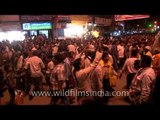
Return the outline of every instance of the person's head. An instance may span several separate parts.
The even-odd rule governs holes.
[[[150,56],[146,55],[144,55],[143,57],[142,55],[141,62],[141,66],[142,68],[149,67],[150,67],[152,62],[152,58]]]
[[[90,58],[91,64],[94,60],[96,52],[95,54],[95,52],[91,52],[89,56],[90,56],[91,60]]]
[[[102,59],[104,62],[108,62],[109,58],[108,59],[108,54],[107,53],[103,53],[102,58]]]
[[[47,56],[47,62],[50,62],[52,59],[53,58],[51,54],[50,54],[48,55]]]
[[[55,55],[54,58],[54,62],[58,63],[56,64],[62,63],[64,59],[63,58],[62,54],[59,53]]]
[[[22,55],[21,51],[17,51],[17,57],[20,57]]]
[[[133,57],[137,57],[138,54],[138,50],[137,49],[133,49],[131,52],[131,56]]]
[[[107,47],[103,47],[103,51],[106,52],[110,53],[109,52],[109,48]]]
[[[74,58],[75,57],[75,53],[71,51],[71,52],[68,53],[68,57],[70,58]]]
[[[23,54],[24,58],[27,58],[28,55],[27,52],[24,52]]]
[[[151,47],[150,46],[146,46],[144,50],[145,50],[145,52],[151,51]]]
[[[4,69],[7,73],[8,72],[12,71],[12,67],[8,64],[4,65]]]
[[[82,59],[81,58],[77,58],[77,59],[73,61],[72,65],[73,65],[75,71],[79,71],[81,69],[80,65],[81,67],[81,61]]]
[[[121,41],[120,45],[123,46],[124,46],[124,42]]]
[[[32,55],[34,56],[38,56],[38,50],[34,50],[33,52],[32,50]]]

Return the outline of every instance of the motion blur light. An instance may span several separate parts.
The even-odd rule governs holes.
[[[68,28],[64,29],[64,35],[67,37],[79,36],[79,37],[84,33],[83,26],[79,25],[74,25],[70,24]]]
[[[152,29],[151,32],[154,32],[154,29]]]
[[[97,38],[98,36],[99,38],[99,32],[97,31],[92,31],[92,35]]]
[[[95,23],[94,26],[97,26]]]
[[[151,28],[152,26],[152,24],[147,25]]]
[[[157,21],[155,21],[154,24],[157,24]]]
[[[159,30],[160,26],[157,26],[157,30],[158,28]]]
[[[88,23],[89,26],[93,25],[91,24],[93,23]]]
[[[11,42],[14,40],[23,41],[25,38],[25,32],[17,31],[10,31],[6,32],[0,32],[0,41],[2,41],[6,39],[10,41]]]

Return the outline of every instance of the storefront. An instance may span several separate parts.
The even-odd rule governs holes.
[[[24,33],[21,28],[20,20],[19,19],[19,15],[0,15],[0,41],[7,40],[10,42],[15,41],[23,41],[25,38]]]
[[[20,16],[21,26],[22,30],[26,32],[29,37],[34,36],[32,35],[37,35],[41,34],[46,35],[47,38],[52,39],[53,39],[53,16],[51,15],[22,15]]]
[[[71,21],[72,22],[67,24],[65,29],[64,30],[64,36],[66,37],[75,38],[79,37],[77,38],[82,38],[86,32],[87,30],[88,19],[89,19],[88,15],[72,15],[70,16],[71,20]]]
[[[22,30],[27,32],[27,35],[30,37],[35,35],[39,35],[42,34],[46,36],[48,38],[52,38],[52,23],[50,22],[32,22],[28,23],[22,23]]]
[[[71,23],[71,20],[70,15],[59,15],[55,18],[57,18],[56,21],[56,32],[55,36],[59,39],[64,39],[65,35],[64,31],[67,26],[68,23]]]

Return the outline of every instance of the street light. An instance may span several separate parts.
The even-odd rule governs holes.
[[[152,24],[150,24],[147,26],[151,28],[152,26]]]

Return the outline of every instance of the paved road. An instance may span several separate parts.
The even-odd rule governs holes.
[[[127,102],[126,101],[124,98],[126,97],[122,95],[123,96],[115,96],[109,99],[109,103],[107,104],[112,105],[131,105]],[[125,96],[126,91],[127,93],[126,84],[126,77],[124,74],[121,79],[117,80],[117,84],[115,88],[114,87],[115,91],[119,91],[117,92],[122,91],[123,91]]]
[[[49,105],[51,98],[49,97],[35,97],[31,100],[30,101],[27,95],[24,99],[24,101],[23,105]],[[108,104],[109,105],[129,105],[129,103],[128,103],[123,99],[126,97],[122,96],[117,96],[110,98]],[[114,87],[115,91],[126,91],[125,87],[126,85],[126,80],[124,74],[121,79],[117,81],[117,84],[115,88]],[[4,96],[5,97],[1,98],[1,104],[4,105],[8,104],[10,97],[9,99],[9,94],[7,90],[4,94]]]

